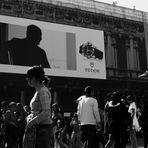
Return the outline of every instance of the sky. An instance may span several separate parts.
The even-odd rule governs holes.
[[[117,2],[117,5],[120,6],[127,7],[128,8],[132,8],[132,10],[135,5],[135,9],[142,11],[148,12],[148,0],[94,0],[96,1],[105,2],[106,3],[113,4],[113,2]]]

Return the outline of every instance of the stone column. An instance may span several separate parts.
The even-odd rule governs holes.
[[[20,92],[20,102],[22,105],[26,105],[25,96],[25,92],[26,91],[22,90]]]
[[[126,51],[127,61],[127,69],[130,69],[130,41],[127,39],[125,42]]]
[[[110,56],[112,57],[112,64],[111,62],[112,65],[111,66],[115,68],[117,68],[117,45],[116,38],[112,38],[112,43]]]
[[[107,32],[107,49],[106,53],[107,51],[106,55],[107,61],[106,59],[107,63],[107,67],[115,67],[114,58],[114,51],[112,45],[111,33],[109,32]]]
[[[132,70],[135,68],[134,63],[134,47],[133,40],[133,36],[128,37],[130,38],[130,50],[129,54],[130,52],[129,61],[129,66],[130,64],[129,68]]]
[[[137,41],[134,41],[134,69],[136,70],[140,70],[139,59],[139,53],[138,48],[139,46]]]
[[[144,30],[145,40],[146,50],[146,54],[147,66],[147,70],[148,68],[148,22],[144,22]]]
[[[111,67],[112,59],[110,55],[111,49],[111,33],[109,32],[105,33],[107,34],[107,42],[106,55],[106,63],[107,67]]]
[[[57,93],[58,92],[54,91],[53,96],[53,103],[57,103],[58,105],[58,100]]]

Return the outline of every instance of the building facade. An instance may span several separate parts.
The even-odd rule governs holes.
[[[120,7],[114,4],[107,4],[105,3],[87,0],[83,0],[79,1],[75,0],[33,0],[35,1],[27,0],[0,0],[0,15],[9,16],[20,18],[24,18],[46,22],[49,22],[57,24],[62,24],[97,30],[102,30],[104,33],[105,61],[106,61],[106,79],[93,79],[83,78],[65,77],[61,76],[61,77],[52,76],[52,83],[54,98],[58,100],[61,105],[62,105],[66,112],[70,112],[75,110],[76,105],[75,101],[79,95],[81,95],[85,86],[87,85],[91,85],[95,87],[100,101],[100,104],[103,105],[105,101],[105,96],[107,92],[111,92],[115,90],[120,90],[124,92],[131,91],[137,93],[147,92],[148,88],[146,79],[139,79],[138,76],[145,71],[148,67],[148,13],[134,9]],[[0,95],[1,99],[7,98],[11,100],[12,99],[22,100],[24,104],[29,102],[31,96],[33,91],[27,86],[25,79],[25,75],[21,75],[13,73],[2,72],[0,73],[1,85],[0,83],[1,91]],[[6,26],[1,23],[1,27],[0,34],[1,35],[0,42],[3,42],[7,36],[3,37],[4,33],[3,32],[7,30]]]

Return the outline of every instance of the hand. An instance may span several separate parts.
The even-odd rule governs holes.
[[[102,129],[102,125],[101,122],[98,122],[97,125],[97,129]]]
[[[26,122],[28,123],[29,122],[33,119],[33,114],[29,114],[26,118]]]

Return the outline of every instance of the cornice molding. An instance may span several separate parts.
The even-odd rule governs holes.
[[[0,3],[0,13],[1,15],[5,15],[17,17],[26,18],[30,19],[57,23],[69,25],[95,29],[106,31],[111,31],[109,32],[115,33],[128,34],[136,36],[144,36],[144,26],[142,22],[138,22],[131,20],[123,19],[105,15],[103,14],[98,13],[94,13],[82,10],[75,8],[71,8],[62,6],[58,6],[53,4],[49,4],[41,2],[33,1],[25,0],[27,1],[19,0],[1,0]]]

